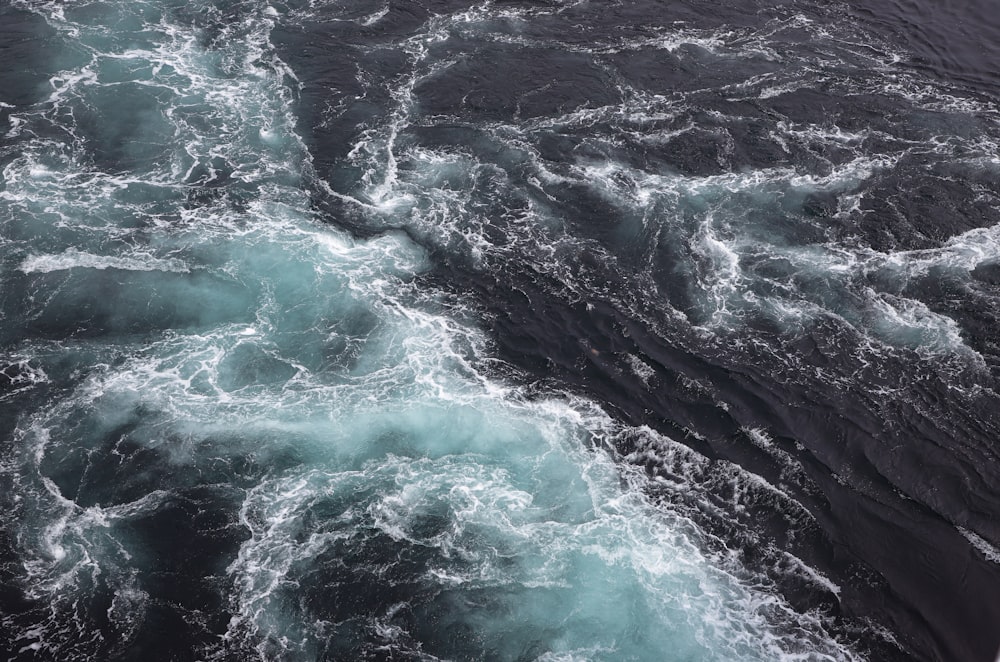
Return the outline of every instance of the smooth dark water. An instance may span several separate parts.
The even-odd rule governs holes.
[[[1000,419],[1000,225],[999,23],[987,3],[627,2],[138,2],[38,3],[26,0],[0,7],[2,186],[0,193],[0,496],[1,629],[11,659],[927,660],[993,660],[1000,643]]]

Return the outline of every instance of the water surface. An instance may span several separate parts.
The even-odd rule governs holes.
[[[0,357],[2,633],[14,660],[164,659],[813,660],[992,660],[999,638],[997,317],[1000,276],[996,32],[986,4],[741,3],[581,2],[110,2],[48,3],[25,0],[0,7],[0,47],[13,66],[0,73],[3,131],[0,208]]]

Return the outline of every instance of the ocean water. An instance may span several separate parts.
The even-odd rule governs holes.
[[[6,660],[993,660],[1000,643],[1000,395],[1000,152],[996,20],[988,2],[701,2],[263,0],[7,1],[0,11],[0,461],[0,652]]]

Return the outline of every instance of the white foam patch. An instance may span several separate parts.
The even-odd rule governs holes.
[[[627,354],[626,359],[634,374],[638,377],[648,386],[656,374],[655,370],[647,363],[639,357],[633,354]]]
[[[958,531],[988,560],[994,563],[1000,564],[1000,551],[996,547],[974,532],[962,527],[957,527]]]
[[[892,344],[932,352],[953,352],[966,348],[958,323],[944,315],[932,312],[923,302],[883,293],[879,294],[871,293],[869,300],[877,315],[873,328],[877,334]]]
[[[0,374],[7,382],[3,391],[0,395],[0,402],[11,399],[23,392],[31,389],[38,385],[49,382],[49,378],[44,369],[37,365],[30,356],[6,355],[0,354]]]
[[[367,27],[374,25],[387,15],[389,11],[389,6],[387,5],[377,11],[359,20],[360,24]]]
[[[191,270],[182,260],[157,258],[147,255],[135,255],[127,257],[97,255],[68,248],[64,253],[49,255],[32,255],[25,259],[18,268],[25,273],[46,273],[81,268],[104,270],[109,269],[116,269],[132,271],[157,271],[186,273]]]

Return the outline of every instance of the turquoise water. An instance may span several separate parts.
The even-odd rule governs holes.
[[[735,498],[782,498],[770,486],[730,465],[716,465],[649,429],[624,426],[585,398],[521,386],[515,370],[498,362],[475,312],[425,284],[428,257],[405,233],[389,231],[365,240],[334,229],[310,203],[316,181],[295,121],[296,77],[276,56],[268,36],[283,10],[258,3],[87,2],[69,5],[22,2],[16,7],[41,17],[53,30],[45,49],[61,71],[38,89],[39,102],[11,115],[1,191],[3,363],[18,369],[7,399],[22,408],[2,468],[6,486],[4,525],[22,562],[14,580],[38,606],[31,619],[4,617],[16,650],[62,661],[156,655],[158,637],[186,640],[198,659],[371,659],[702,660],[853,659],[857,656],[830,635],[822,614],[793,609],[770,584],[679,512],[649,501],[646,474],[616,460],[617,442],[635,438],[681,472],[674,489],[696,504],[709,481],[731,482]],[[352,208],[381,225],[395,212],[389,177],[371,181],[386,204]],[[792,558],[789,564],[824,590],[837,589]]]

